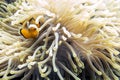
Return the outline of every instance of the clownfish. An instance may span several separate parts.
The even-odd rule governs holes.
[[[22,36],[27,39],[30,39],[30,38],[37,38],[39,34],[39,30],[38,29],[40,28],[41,25],[40,21],[43,22],[44,19],[43,19],[43,16],[38,16],[36,19],[36,20],[34,18],[32,18],[31,19],[23,23],[23,27],[20,29],[20,33]],[[41,20],[40,19],[41,19]]]
[[[20,29],[20,33],[23,37],[28,39],[31,38],[36,38],[39,34],[39,32],[37,28],[33,26],[37,26],[36,25],[32,26],[32,24],[30,28],[24,28]]]

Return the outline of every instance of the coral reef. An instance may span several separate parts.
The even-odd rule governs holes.
[[[120,14],[120,0],[108,0],[110,1],[104,0],[14,0],[10,0],[12,1],[7,3],[4,1],[0,1],[0,80],[14,80],[18,79],[23,80],[119,80],[120,72]]]

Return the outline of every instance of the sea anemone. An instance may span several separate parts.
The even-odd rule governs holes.
[[[13,0],[9,2],[4,1],[0,1],[0,80],[40,80],[119,80],[120,72],[120,57],[119,53],[120,49],[120,6],[120,0],[108,0],[110,1],[102,0]]]

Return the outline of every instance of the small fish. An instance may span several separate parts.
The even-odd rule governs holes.
[[[33,26],[33,27],[28,28],[24,28],[20,29],[20,34],[25,38],[29,39],[30,38],[34,38],[38,37],[39,33],[38,29],[37,28]]]
[[[23,37],[27,39],[32,38],[37,38],[39,34],[39,30],[38,29],[40,28],[41,24],[41,22],[44,22],[44,17],[42,16],[38,16],[35,21],[35,18],[32,17],[31,19],[27,20],[21,24],[24,26],[20,29],[20,33]]]

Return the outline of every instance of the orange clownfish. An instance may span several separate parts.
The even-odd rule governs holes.
[[[30,25],[30,27],[28,28],[24,28],[20,29],[20,33],[23,37],[28,39],[31,38],[36,38],[39,34],[38,27],[37,29],[36,25]]]
[[[28,19],[28,23],[26,20],[23,24],[23,28],[21,29],[20,30],[20,34],[25,38],[29,39],[30,38],[34,38],[38,37],[39,33],[38,27],[39,29],[41,25],[40,21],[43,22],[44,22],[44,20],[43,16],[38,16],[35,21],[34,17],[33,19],[32,17],[29,21]]]

